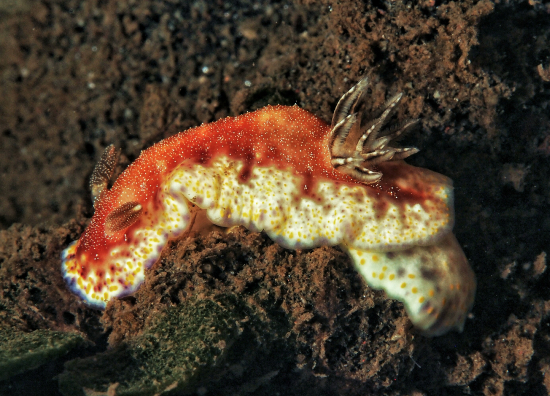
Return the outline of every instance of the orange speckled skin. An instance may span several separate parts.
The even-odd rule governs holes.
[[[110,212],[122,204],[133,201],[143,203],[154,200],[162,180],[167,175],[184,160],[197,163],[206,164],[216,156],[225,154],[230,157],[243,160],[248,166],[273,164],[281,168],[291,168],[304,175],[305,180],[313,180],[318,177],[322,177],[354,183],[353,179],[336,171],[331,165],[328,144],[330,126],[310,113],[296,106],[268,106],[259,110],[236,117],[229,117],[179,133],[164,140],[143,151],[139,157],[120,175],[110,190],[105,192],[97,203],[95,213],[90,224],[79,240],[76,253],[77,259],[85,252],[89,257],[95,257],[94,261],[78,259],[79,263],[101,266],[101,257],[116,244],[125,243],[125,234],[130,234],[131,229],[140,227],[139,221],[127,229],[107,237],[105,233],[105,219]],[[81,274],[85,279],[87,268],[82,266]],[[242,179],[247,179],[247,168],[241,174]]]
[[[272,240],[288,249],[307,249],[325,245],[338,245],[348,253],[357,270],[371,287],[385,290],[388,295],[403,302],[412,322],[428,335],[438,335],[453,329],[461,330],[474,299],[476,280],[465,256],[451,231],[454,223],[452,181],[443,175],[406,164],[402,159],[418,150],[411,148],[395,148],[387,144],[405,129],[377,137],[379,130],[402,96],[398,95],[389,101],[386,110],[363,131],[360,124],[348,134],[357,117],[350,113],[365,91],[368,81],[364,79],[343,95],[335,110],[334,129],[312,114],[296,106],[268,106],[257,111],[199,126],[166,139],[145,150],[118,178],[111,189],[106,189],[116,150],[112,146],[105,151],[92,176],[95,214],[81,238],[63,250],[61,270],[68,287],[90,305],[103,310],[110,299],[131,294],[144,282],[146,269],[159,259],[162,250],[168,241],[178,237],[193,224],[193,205],[203,210],[212,223],[225,227],[240,225],[254,231],[264,231]]]
[[[119,177],[110,190],[105,192],[96,205],[96,210],[89,226],[80,239],[76,251],[77,259],[85,252],[92,260],[78,260],[81,264],[81,277],[86,277],[87,265],[101,267],[102,257],[116,244],[126,243],[131,230],[140,227],[139,221],[126,230],[107,236],[104,229],[106,216],[113,210],[124,203],[134,201],[143,204],[154,199],[163,178],[185,160],[205,164],[217,156],[224,155],[243,161],[246,165],[240,175],[243,180],[247,179],[251,167],[257,165],[267,166],[272,165],[281,169],[292,169],[295,173],[303,175],[303,194],[314,195],[314,183],[322,178],[349,184],[360,184],[371,190],[380,200],[379,206],[382,210],[386,199],[416,200],[420,203],[426,198],[422,190],[398,191],[392,188],[392,178],[405,172],[416,172],[417,169],[404,163],[380,164],[385,176],[382,181],[373,185],[364,185],[349,176],[338,171],[332,166],[328,145],[330,126],[314,115],[296,106],[268,106],[259,110],[235,117],[230,117],[194,128],[167,138],[144,151]]]
[[[180,209],[167,214],[165,193],[170,187],[167,182],[183,165],[187,170],[198,164],[206,168],[221,157],[242,164],[236,182],[243,185],[254,179],[253,169],[277,169],[298,177],[292,183],[294,194],[288,205],[297,207],[304,196],[322,207],[330,208],[331,197],[322,196],[317,190],[318,183],[328,182],[336,188],[361,188],[356,191],[358,202],[366,196],[371,203],[374,217],[382,222],[390,220],[406,223],[412,207],[419,204],[440,225],[435,227],[447,233],[452,227],[452,196],[446,201],[434,195],[433,185],[451,186],[450,180],[433,172],[408,165],[402,161],[392,161],[379,164],[378,169],[385,175],[379,182],[366,185],[332,167],[329,148],[331,127],[314,115],[296,106],[268,106],[259,110],[236,117],[230,117],[185,131],[161,141],[143,152],[118,178],[110,190],[104,190],[95,204],[95,213],[89,225],[77,243],[66,249],[62,255],[64,276],[70,288],[91,304],[102,308],[110,297],[111,290],[117,296],[133,293],[143,280],[143,269],[155,262],[165,242],[159,242],[150,224],[162,225],[164,220],[183,225],[170,227],[164,232],[157,228],[158,238],[164,241],[178,236],[189,222],[190,216],[185,201]],[[139,203],[143,211],[136,222],[121,231],[106,232],[106,217],[116,209],[127,203]],[[418,244],[426,244],[430,237],[393,242],[383,249],[405,249]],[[326,239],[321,238],[306,245],[312,247],[327,244]],[[345,216],[344,212],[334,212],[334,222]],[[235,197],[234,205],[238,208],[240,204]],[[138,251],[128,246],[141,246]],[[144,236],[143,230],[148,230],[148,236]],[[175,200],[168,206],[177,205]],[[224,177],[223,170],[219,176]]]

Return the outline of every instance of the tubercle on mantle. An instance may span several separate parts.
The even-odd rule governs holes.
[[[369,81],[364,78],[340,98],[330,126],[312,114],[296,106],[268,106],[257,111],[199,126],[165,139],[146,150],[118,177],[111,189],[107,187],[119,153],[112,145],[106,149],[92,176],[91,184],[95,213],[83,236],[62,252],[62,271],[69,288],[91,306],[102,310],[110,299],[133,293],[144,280],[145,270],[157,261],[166,242],[178,237],[192,225],[191,209],[195,206],[205,211],[208,218],[215,225],[226,227],[241,225],[253,231],[263,231],[272,239],[290,250],[339,245],[348,253],[358,271],[369,286],[385,290],[389,296],[403,302],[413,324],[427,335],[440,335],[452,329],[462,330],[467,315],[473,303],[476,285],[475,277],[452,231],[454,218],[452,181],[446,177],[431,171],[406,164],[403,159],[417,152],[415,148],[397,148],[391,142],[415,124],[413,120],[390,132],[385,126],[402,98],[401,94],[392,97],[376,118],[362,122],[361,108]]]

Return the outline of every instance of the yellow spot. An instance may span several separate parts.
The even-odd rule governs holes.
[[[382,273],[379,275],[379,279],[381,280],[384,279],[385,275],[386,274]]]
[[[432,314],[434,310],[434,307],[431,307],[427,309],[427,313],[430,314]]]
[[[389,276],[389,280],[393,280],[395,278],[395,274],[390,274]]]
[[[400,287],[403,288],[405,288],[407,284],[405,283],[407,282],[403,282]]]
[[[104,292],[104,301],[107,301],[108,297],[108,293],[106,292]]]
[[[414,279],[416,276],[414,274],[410,274],[407,276],[411,279]]]
[[[418,291],[419,290],[415,287],[414,286],[411,290],[413,294],[416,294]]]
[[[373,278],[376,278],[377,275],[376,272],[373,272],[372,275]]]
[[[363,265],[365,264],[365,259],[361,259],[360,264]]]
[[[431,297],[435,296],[433,295],[435,294],[433,289],[429,290],[429,296]]]
[[[418,301],[419,303],[423,303],[425,300],[425,298],[424,297],[420,297]]]
[[[372,258],[372,260],[376,262],[376,261],[380,260],[379,259],[377,255],[373,255]]]
[[[88,285],[86,287],[86,294],[90,294],[89,293],[91,290],[92,286],[89,282]]]
[[[113,285],[109,287],[109,291],[112,292],[116,291],[118,288],[118,286],[114,285]]]

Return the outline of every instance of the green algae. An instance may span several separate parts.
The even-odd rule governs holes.
[[[85,343],[86,342],[82,336],[76,333],[69,333],[57,331],[45,330],[38,330],[28,333],[5,328],[0,330],[0,380],[5,380],[17,374],[34,369],[59,357],[64,355],[72,349]]]
[[[190,390],[198,381],[219,364],[228,353],[235,341],[242,335],[241,322],[246,321],[248,325],[256,320],[250,309],[239,307],[231,303],[207,299],[191,299],[177,306],[169,308],[151,320],[151,325],[141,334],[105,352],[88,358],[71,360],[65,364],[65,371],[58,377],[61,394],[68,396],[98,394],[112,394],[129,396],[163,394]]]

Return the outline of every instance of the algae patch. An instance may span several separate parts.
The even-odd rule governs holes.
[[[113,392],[116,388],[116,395],[151,395],[173,390],[175,392],[190,389],[202,375],[218,364],[222,357],[241,333],[239,323],[246,315],[242,311],[212,300],[192,299],[178,306],[169,308],[152,320],[150,325],[141,335],[124,342],[110,350],[92,357],[72,360],[65,364],[65,370],[59,377],[59,388],[63,395],[68,396]]]
[[[44,330],[37,330],[29,333],[21,332],[16,332],[10,329],[0,329],[0,381],[5,380],[15,375],[25,371],[34,369],[65,354],[72,349],[86,342],[82,336],[76,333],[67,333],[58,331]]]

